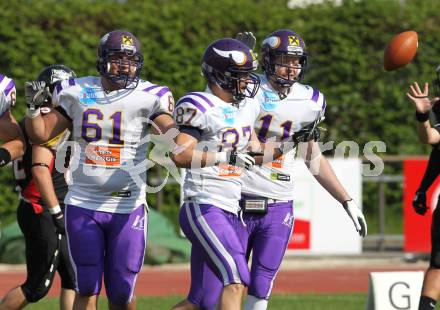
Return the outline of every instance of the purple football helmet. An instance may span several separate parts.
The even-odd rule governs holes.
[[[306,51],[306,47],[304,41],[298,34],[293,31],[285,29],[275,31],[270,34],[263,40],[261,52],[262,56],[262,67],[267,77],[273,76],[275,78],[275,82],[283,87],[290,87],[296,82],[301,80],[304,74],[307,64],[308,57]],[[289,68],[283,64],[282,58],[287,55],[292,56],[297,56],[299,59],[299,63],[301,71],[294,80],[284,78],[276,74],[276,66],[283,66]],[[277,63],[277,56],[279,56]]]
[[[235,102],[239,102],[246,97],[253,98],[257,93],[260,83],[259,77],[254,72],[258,66],[258,62],[255,55],[251,49],[243,43],[235,39],[229,38],[224,38],[216,41],[209,45],[205,51],[202,61],[202,73],[208,82],[216,84],[224,90],[232,94]],[[240,86],[240,82],[244,82],[248,85],[244,91]]]
[[[143,63],[143,56],[141,53],[140,41],[128,31],[115,30],[104,35],[100,40],[97,51],[97,69],[100,74],[111,82],[117,84],[122,88],[130,89],[135,88],[138,84]],[[117,73],[109,73],[111,63],[117,64],[118,68]],[[124,54],[129,57],[123,58]],[[130,73],[134,70],[134,74]]]

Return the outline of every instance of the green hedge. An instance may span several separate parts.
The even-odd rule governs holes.
[[[278,28],[294,29],[304,37],[310,54],[310,68],[305,77],[305,82],[319,88],[326,96],[328,105],[327,112],[325,140],[333,140],[337,143],[344,140],[356,140],[361,146],[369,140],[381,140],[387,143],[387,154],[414,154],[427,153],[429,148],[421,146],[417,141],[415,130],[412,104],[404,97],[408,84],[413,81],[431,81],[440,49],[440,21],[438,17],[440,1],[434,0],[385,1],[381,0],[345,1],[343,6],[335,6],[329,3],[301,8],[288,9],[286,1],[277,0],[267,1],[250,0],[234,1],[188,0],[174,1],[164,0],[146,1],[142,0],[112,1],[83,0],[69,1],[41,0],[12,0],[0,10],[0,71],[17,81],[19,101],[14,113],[18,117],[24,114],[23,86],[24,80],[33,79],[43,66],[54,63],[64,63],[74,69],[79,76],[96,75],[95,64],[95,51],[98,40],[104,33],[114,29],[126,29],[138,36],[142,43],[145,59],[143,78],[170,86],[176,98],[191,90],[203,90],[204,82],[200,75],[200,59],[205,47],[217,38],[235,35],[239,31],[252,30],[260,43],[265,35]],[[414,63],[396,72],[385,72],[382,68],[383,48],[394,33],[414,28],[419,34],[419,51]],[[14,210],[14,197],[5,186],[0,186],[0,196],[3,202],[3,211]],[[176,204],[166,200],[166,213],[175,218]],[[7,171],[3,169],[0,176],[2,184],[7,184]],[[394,208],[400,208],[400,197],[389,204]],[[173,197],[179,196],[173,191]]]

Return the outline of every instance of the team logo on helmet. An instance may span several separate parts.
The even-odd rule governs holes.
[[[289,44],[290,45],[296,46],[300,46],[300,41],[298,37],[294,36],[288,36]]]
[[[68,72],[62,69],[52,69],[52,72],[50,78],[50,83],[53,83],[57,81],[64,80],[71,78],[73,76],[71,72]]]
[[[245,53],[241,51],[224,51],[217,49],[214,47],[213,46],[213,50],[219,55],[225,58],[230,58],[234,61],[236,65],[241,66],[247,63],[247,57]]]
[[[122,35],[122,44],[133,45],[133,38],[129,36],[125,35]]]
[[[134,44],[133,38],[129,36],[125,35],[122,35],[121,40],[121,50],[130,50],[134,53],[136,52],[136,48]]]
[[[275,36],[272,36],[265,39],[262,44],[264,45],[267,44],[273,49],[277,48],[281,43],[281,39],[279,37]]]

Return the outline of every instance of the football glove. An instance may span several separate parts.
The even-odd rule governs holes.
[[[56,228],[57,233],[64,235],[65,235],[65,227],[64,216],[62,211],[59,212],[54,214],[51,214],[53,222]]]
[[[415,196],[413,199],[412,204],[414,209],[417,214],[421,215],[425,215],[425,214],[429,208],[428,207],[426,203],[426,192],[422,190],[419,189],[415,194]]]
[[[38,110],[51,96],[49,88],[44,81],[32,81],[28,82],[25,82],[25,96],[26,104],[29,110],[32,111]]]
[[[347,200],[349,201],[344,201],[342,204],[345,210],[351,219],[352,220],[357,232],[358,232],[361,237],[365,237],[367,234],[367,224],[361,210],[359,208],[356,203],[352,200]]]
[[[255,164],[255,159],[250,155],[246,153],[238,153],[234,150],[227,152],[228,164],[234,166],[248,170],[252,170],[252,168]]]
[[[241,32],[237,34],[235,39],[245,44],[246,45],[252,50],[255,48],[256,43],[256,39],[252,32]]]

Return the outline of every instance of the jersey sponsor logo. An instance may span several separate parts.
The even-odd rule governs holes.
[[[82,104],[87,105],[91,105],[96,103],[98,99],[98,96],[93,88],[88,87],[84,87],[81,92],[79,96],[79,100]]]
[[[279,99],[278,95],[273,92],[269,91],[263,91],[263,95],[262,108],[266,111],[271,111],[275,109],[276,109]]]
[[[241,168],[227,164],[220,164],[218,165],[219,171],[218,175],[222,177],[238,177],[242,175],[242,168]]]
[[[97,145],[89,144],[86,149],[85,154],[86,155],[85,164],[89,165],[107,167],[111,167],[113,168],[120,167],[121,163],[121,146],[113,146]]]
[[[129,191],[124,191],[112,192],[111,195],[113,197],[127,198],[131,197],[131,191],[127,190]]]
[[[268,164],[269,167],[274,168],[280,169],[283,168],[284,165],[283,165],[285,158],[283,154],[282,156],[280,156],[273,161],[269,163]]]
[[[223,108],[222,111],[224,117],[224,121],[229,125],[230,125],[234,124],[237,110],[231,106],[229,107],[230,106]]]

